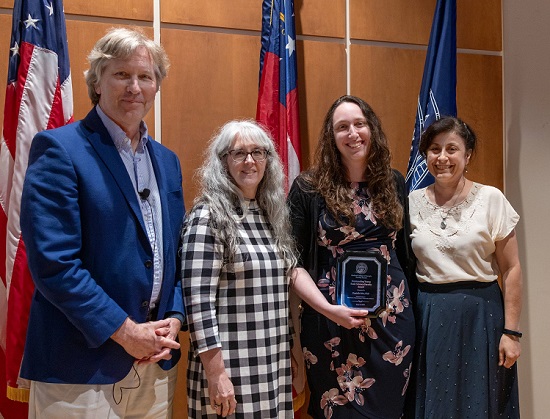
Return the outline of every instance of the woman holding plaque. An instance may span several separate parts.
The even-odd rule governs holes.
[[[316,285],[330,303],[355,300],[361,307],[363,297],[368,299],[377,293],[381,294],[381,306],[369,315],[359,329],[346,330],[307,304],[303,304],[301,341],[307,367],[308,384],[311,392],[309,414],[316,418],[401,418],[411,365],[415,335],[414,321],[406,272],[409,268],[408,227],[408,207],[403,176],[390,168],[390,151],[379,120],[370,106],[361,99],[353,96],[343,96],[332,105],[325,118],[312,167],[295,180],[288,197],[292,224],[299,251],[298,274],[313,278]],[[380,255],[385,263],[378,272],[372,267],[373,255]],[[359,260],[352,272],[343,272],[350,256]],[[379,286],[368,286],[376,281],[377,274],[382,276]]]
[[[426,158],[427,166],[435,181],[432,185],[412,192],[409,197],[412,234],[412,246],[417,259],[418,296],[417,301],[417,359],[414,363],[416,374],[416,418],[464,417],[483,418],[519,418],[516,361],[521,352],[519,324],[521,305],[522,278],[515,227],[520,217],[498,189],[471,181],[465,177],[468,164],[476,146],[476,136],[471,128],[461,120],[453,117],[445,117],[431,124],[420,139],[419,150]],[[500,274],[502,281],[502,293],[497,279]]]
[[[188,371],[188,418],[206,418],[233,415],[238,418],[293,418],[291,382],[289,303],[289,285],[302,298],[336,321],[350,328],[359,326],[364,321],[365,311],[331,306],[308,278],[293,276],[296,260],[287,209],[284,204],[283,169],[271,138],[259,125],[251,121],[231,121],[224,125],[211,141],[205,163],[199,172],[201,191],[184,225],[182,245],[182,284],[191,340]]]

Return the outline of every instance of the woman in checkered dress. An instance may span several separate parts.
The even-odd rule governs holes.
[[[241,418],[293,418],[291,382],[289,306],[288,299],[289,281],[300,296],[330,317],[349,328],[361,326],[363,320],[354,316],[365,316],[365,312],[330,305],[310,280],[288,280],[296,263],[283,187],[284,173],[271,139],[265,131],[252,121],[232,121],[225,125],[212,140],[204,166],[198,171],[203,189],[185,223],[182,244],[182,281],[191,342],[188,371],[188,417],[203,418],[234,415]]]

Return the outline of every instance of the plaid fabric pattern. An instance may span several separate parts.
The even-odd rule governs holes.
[[[182,268],[184,297],[189,325],[191,341],[188,370],[188,392],[189,418],[216,418],[215,412],[211,409],[208,394],[208,385],[198,354],[218,347],[222,348],[226,369],[235,389],[237,403],[236,418],[293,418],[291,386],[288,288],[283,261],[277,249],[267,221],[255,201],[251,201],[239,229],[240,245],[232,263],[224,263],[224,247],[220,239],[220,232],[211,226],[209,208],[203,205],[196,206],[187,219],[183,237]]]

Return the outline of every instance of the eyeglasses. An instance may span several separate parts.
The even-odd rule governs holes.
[[[260,162],[264,161],[269,153],[266,149],[255,149],[250,152],[246,152],[245,150],[239,149],[234,150],[227,151],[231,157],[234,162],[239,163],[244,162],[247,158],[250,154],[255,162]]]

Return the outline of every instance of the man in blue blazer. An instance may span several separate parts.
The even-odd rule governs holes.
[[[180,356],[177,335],[185,318],[177,253],[184,212],[181,169],[177,156],[151,138],[143,121],[167,72],[168,61],[163,49],[137,30],[113,29],[98,41],[88,57],[90,64],[86,77],[90,98],[95,106],[82,121],[57,129],[38,133],[32,143],[22,197],[21,227],[31,273],[36,286],[32,302],[21,376],[31,380],[29,417],[54,418],[67,417],[170,417],[177,370],[175,366]]]

